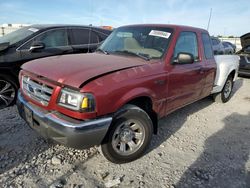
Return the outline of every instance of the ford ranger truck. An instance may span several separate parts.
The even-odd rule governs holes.
[[[239,57],[233,55],[214,57],[209,34],[206,30],[186,26],[168,25],[131,25],[117,28],[104,42],[94,54],[87,54],[64,55],[34,60],[23,65],[19,76],[20,82],[20,90],[17,103],[20,115],[30,127],[46,138],[67,146],[79,149],[99,145],[102,153],[109,160],[115,163],[123,163],[132,161],[142,156],[149,145],[152,135],[157,133],[159,119],[180,108],[212,94],[217,101],[226,102],[230,99],[233,84],[237,76]]]

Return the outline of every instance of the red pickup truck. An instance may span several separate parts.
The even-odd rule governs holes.
[[[234,81],[237,75],[237,68],[228,67],[224,69],[229,63],[218,66],[213,55],[210,38],[206,30],[184,26],[170,25],[131,25],[118,28],[110,35],[96,52],[92,54],[65,55],[35,60],[23,65],[19,78],[21,87],[17,103],[20,114],[32,128],[36,130],[45,137],[65,145],[76,148],[85,148],[101,144],[101,149],[105,157],[112,162],[119,163],[129,162],[142,156],[150,142],[153,133],[157,133],[158,119],[186,105],[210,95],[214,89],[215,99],[225,102],[229,100]]]

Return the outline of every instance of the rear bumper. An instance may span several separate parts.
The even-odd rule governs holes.
[[[73,148],[82,149],[101,144],[107,132],[112,121],[112,117],[105,117],[97,119],[82,121],[76,120],[63,115],[56,112],[50,112],[33,105],[24,99],[20,91],[18,95],[17,105],[20,116],[28,123],[31,128],[35,130],[45,138],[50,139],[56,142]]]

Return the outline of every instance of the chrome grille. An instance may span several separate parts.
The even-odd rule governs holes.
[[[23,92],[34,100],[42,104],[43,105],[47,106],[48,105],[51,98],[51,96],[53,92],[53,87],[47,85],[43,83],[41,83],[27,76],[22,76],[22,88]]]

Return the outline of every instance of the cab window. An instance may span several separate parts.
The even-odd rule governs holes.
[[[205,58],[208,59],[212,59],[213,57],[213,52],[211,42],[211,40],[208,34],[204,33],[202,33],[202,41],[204,49]]]

